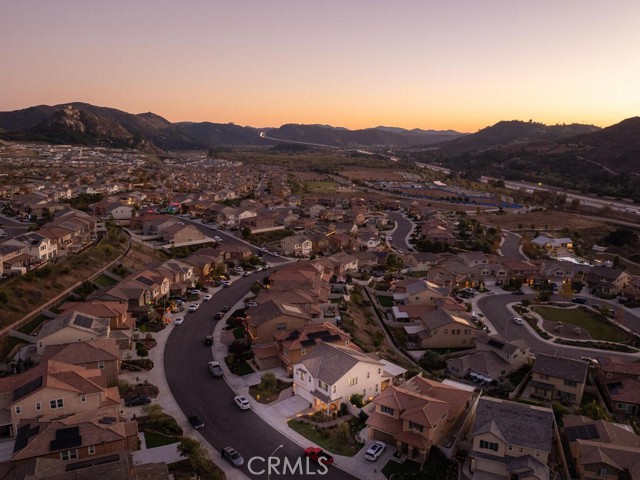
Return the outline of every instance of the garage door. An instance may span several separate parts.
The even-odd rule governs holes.
[[[388,444],[393,445],[395,446],[395,442],[392,435],[378,430],[373,429],[373,439],[381,441]]]

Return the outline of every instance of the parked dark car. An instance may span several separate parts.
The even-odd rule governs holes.
[[[238,451],[231,447],[224,447],[222,450],[222,457],[230,462],[233,466],[237,468],[241,467],[245,463],[243,458]]]
[[[199,429],[204,427],[204,422],[201,420],[199,416],[195,415],[188,418],[189,422],[194,429]]]
[[[223,318],[224,314],[223,312],[219,312],[214,315],[214,320],[219,320]]]
[[[524,295],[524,291],[522,290],[517,290],[512,292],[513,295]]]
[[[151,398],[147,395],[140,395],[138,396],[130,397],[126,399],[125,400],[125,405],[128,406],[136,406],[145,405],[151,403]]]
[[[574,297],[573,299],[572,297],[572,302],[578,304],[586,304],[586,298],[582,297]]]
[[[213,336],[209,335],[205,337],[204,345],[209,346],[213,345]]]

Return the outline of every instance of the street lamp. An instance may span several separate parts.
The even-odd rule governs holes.
[[[269,458],[273,457],[278,450],[282,448],[283,448],[283,444],[281,444],[277,447],[276,447],[274,451],[270,454]],[[267,475],[267,480],[270,480],[270,471],[269,464],[268,462]]]

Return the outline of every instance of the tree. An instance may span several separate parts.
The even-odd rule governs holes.
[[[549,290],[542,290],[538,292],[537,297],[538,302],[547,302],[550,300],[551,296],[551,291]]]
[[[425,352],[418,362],[423,369],[430,371],[439,370],[445,367],[445,363],[440,357],[437,353],[432,350],[426,350]]]
[[[263,391],[267,392],[271,392],[276,390],[277,386],[277,378],[274,373],[270,372],[266,372],[261,376],[261,380],[259,388]]]
[[[145,414],[150,422],[155,422],[161,419],[165,415],[162,406],[156,403],[152,403],[143,406],[142,409]]]
[[[341,444],[349,444],[351,440],[350,435],[350,431],[348,423],[344,422],[336,426],[336,440]]]
[[[580,408],[578,411],[579,414],[586,416],[594,420],[608,420],[609,416],[603,406],[599,404],[596,400],[592,400]]]
[[[208,460],[206,451],[202,445],[198,441],[188,437],[181,437],[177,448],[181,456],[188,458],[191,468],[195,471],[200,471],[207,468],[207,460]]]
[[[363,395],[361,394],[352,394],[349,399],[350,403],[356,407],[358,408],[362,408],[364,404],[363,401]]]
[[[570,281],[566,280],[567,281],[563,281],[560,290],[559,294],[563,297],[567,299],[571,299],[573,296],[573,289]]]

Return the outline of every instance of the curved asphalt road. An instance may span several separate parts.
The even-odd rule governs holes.
[[[407,243],[406,239],[413,229],[413,223],[398,212],[388,212],[389,217],[395,221],[397,226],[396,229],[392,235],[392,242],[394,246],[410,252],[413,250],[413,247]]]
[[[252,411],[240,411],[233,401],[234,393],[224,379],[215,379],[209,373],[207,363],[213,359],[211,348],[204,345],[204,336],[211,334],[216,323],[212,317],[225,305],[232,306],[246,295],[252,283],[268,275],[268,271],[240,278],[234,281],[231,287],[221,289],[209,302],[203,302],[197,312],[186,314],[184,323],[171,332],[164,351],[165,374],[173,396],[186,416],[197,415],[204,421],[205,427],[199,431],[215,449],[220,450],[226,446],[232,446],[242,454],[245,460],[245,465],[241,470],[251,478],[267,479],[267,473],[257,476],[250,473],[246,465],[250,458],[256,456],[267,457],[280,445],[284,445],[275,456],[282,458],[287,457],[291,463],[302,455],[302,448],[265,422]],[[308,476],[312,478],[334,480],[355,478],[332,465],[326,475]],[[272,473],[271,478],[275,480],[307,478],[307,475],[277,475]],[[253,470],[257,470],[265,464],[256,462]],[[311,467],[315,469],[315,465],[311,461]]]

